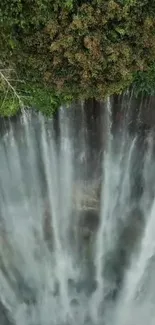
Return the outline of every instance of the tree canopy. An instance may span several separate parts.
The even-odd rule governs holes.
[[[13,69],[17,74],[19,80],[23,80],[26,85],[31,85],[39,89],[45,89],[53,92],[54,96],[61,96],[62,101],[66,98],[100,98],[121,91],[131,84],[134,78],[144,73],[154,64],[155,58],[155,0],[149,0],[49,0],[3,0],[0,5],[0,36],[1,66],[5,69]],[[23,90],[24,84],[19,88]]]

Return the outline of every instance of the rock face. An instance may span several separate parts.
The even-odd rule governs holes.
[[[92,234],[96,232],[99,224],[100,198],[100,184],[96,183],[85,183],[80,181],[75,184],[72,199],[72,213],[73,217],[76,213],[77,219],[75,223],[79,233],[83,239],[89,239]],[[45,238],[46,241],[51,242],[53,229],[52,228],[52,217],[50,214],[50,210],[47,202],[43,219],[43,226]],[[74,227],[74,221],[73,224]],[[74,230],[77,231],[77,229]]]
[[[99,211],[99,207],[100,191],[100,186],[99,182],[78,182],[75,185],[75,189],[73,193],[73,205],[74,205],[76,210],[89,211]]]
[[[119,129],[122,125],[124,123],[131,134],[139,133],[139,132],[144,135],[145,134],[151,129],[155,127],[155,96],[145,96],[147,97],[142,96],[138,97],[132,96],[130,92],[129,94],[118,95],[114,95],[111,100],[112,104],[112,110],[113,122],[112,129],[114,133],[119,130]]]
[[[142,124],[144,124],[148,129],[153,128],[155,127],[155,96],[146,96],[148,97],[137,98],[133,98],[132,103],[133,107],[133,111],[134,109],[136,114],[137,113]]]

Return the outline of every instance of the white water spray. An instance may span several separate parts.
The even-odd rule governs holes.
[[[99,183],[94,185],[93,170],[91,171],[92,179],[83,179],[86,175],[86,169],[91,168],[91,156],[88,160],[88,146],[87,142],[89,135],[84,114],[84,106],[78,105],[78,120],[71,110],[61,107],[58,120],[59,131],[55,129],[54,120],[48,120],[43,117],[32,114],[23,113],[22,120],[18,122],[17,127],[10,123],[8,132],[0,139],[0,193],[1,197],[0,214],[0,323],[6,325],[45,325],[78,324],[129,325],[139,323],[153,325],[153,305],[155,301],[155,287],[153,278],[155,246],[155,185],[153,143],[153,134],[149,136],[142,166],[141,173],[137,174],[135,170],[135,157],[139,154],[138,135],[130,135],[124,122],[122,132],[112,134],[112,107],[109,99],[103,107],[104,112],[103,135],[103,163],[102,172]],[[143,193],[139,194],[142,182]],[[82,126],[76,122],[82,120]],[[96,156],[96,165],[98,160]]]

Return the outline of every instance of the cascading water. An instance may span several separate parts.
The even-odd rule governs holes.
[[[110,99],[103,105],[102,128],[102,174],[99,178],[99,159],[91,156],[91,147],[82,103],[70,109],[60,108],[58,128],[55,128],[54,121],[35,114],[24,112],[17,125],[10,122],[9,128],[0,139],[0,192],[1,196],[0,205],[0,324],[31,325],[92,324],[115,325],[154,324],[155,284],[153,276],[155,247],[155,175],[154,170],[155,166],[153,142],[153,136],[150,132],[141,144],[139,134],[131,134],[127,126],[128,117],[122,121],[121,129],[117,128],[114,132]],[[143,155],[139,156],[142,150],[142,143],[144,148]],[[96,160],[96,171],[93,167]]]

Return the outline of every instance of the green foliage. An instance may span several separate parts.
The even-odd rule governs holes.
[[[73,99],[71,96],[63,95],[59,95],[50,89],[44,88],[39,87],[41,86],[35,85],[25,85],[25,84],[19,89],[18,90],[18,94],[19,98],[11,91],[6,89],[0,91],[0,116],[4,116],[7,117],[15,115],[21,110],[22,106],[29,108],[33,108],[40,111],[45,115],[49,117],[53,115],[61,105],[63,105],[67,106],[71,103]]]
[[[155,63],[151,65],[151,66],[147,71],[143,72],[139,71],[141,72],[136,73],[133,84],[134,92],[137,96],[138,95],[142,93],[145,95],[155,95]]]
[[[45,87],[41,87],[40,85],[32,83],[24,82],[17,77],[16,72],[12,69],[3,69],[0,65],[0,116],[12,116],[18,113],[22,107],[32,108],[32,107],[43,112],[44,115],[49,116],[53,115],[60,106],[63,105],[68,106],[73,100],[72,96],[68,96],[62,93],[60,95],[50,88]]]
[[[1,94],[0,101],[0,116],[6,117],[10,117],[15,115],[19,112],[20,108],[19,101],[18,102],[17,98],[11,96],[4,99],[4,98],[1,93],[0,96]]]
[[[67,106],[72,101],[72,97],[64,96],[61,94],[56,94],[54,90],[46,88],[42,88],[38,85],[33,86],[33,84],[26,87],[22,90],[25,96],[25,102],[26,106],[35,108],[36,109],[41,111],[44,115],[49,116],[53,115],[61,105],[65,105]]]
[[[72,10],[74,5],[73,0],[66,0],[65,3],[65,7],[69,9],[70,10]]]
[[[15,88],[15,87],[12,83],[14,74],[12,69],[0,69],[0,116],[12,116],[16,114],[22,106],[22,102],[20,97],[18,93]]]
[[[66,98],[92,98],[102,98],[111,94],[120,92],[131,84],[134,79],[135,84],[140,83],[144,86],[144,78],[147,83],[150,76],[148,70],[155,60],[155,0],[149,0],[63,0],[3,0],[0,5],[0,38],[1,60],[6,66],[13,67],[17,72],[19,79],[24,80],[26,85],[31,85],[29,90],[31,102],[35,106],[39,107],[48,114],[56,110],[61,103],[67,102]]]

